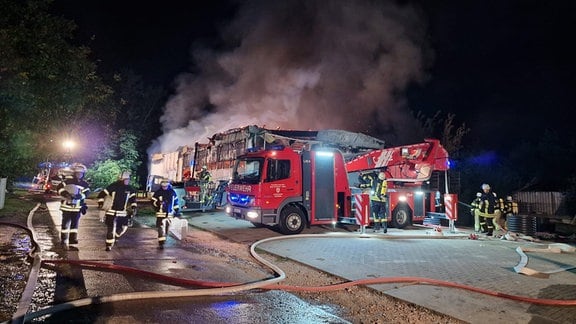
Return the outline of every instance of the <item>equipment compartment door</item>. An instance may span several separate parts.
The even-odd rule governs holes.
[[[425,216],[425,211],[426,213],[425,206],[425,194],[414,194],[414,196],[413,217],[421,217]]]
[[[316,152],[313,155],[313,184],[312,182],[313,191],[312,199],[313,205],[313,220],[323,220],[334,219],[336,214],[335,177],[334,154],[323,154],[323,152]]]

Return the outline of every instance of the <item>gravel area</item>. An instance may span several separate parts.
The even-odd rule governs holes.
[[[27,274],[31,265],[27,259],[27,255],[31,248],[30,239],[26,231],[15,227],[2,226],[0,230],[1,241],[0,242],[0,290],[3,292],[0,295],[0,321],[5,321],[11,318],[11,315],[16,311],[22,292],[26,286],[27,278]]]

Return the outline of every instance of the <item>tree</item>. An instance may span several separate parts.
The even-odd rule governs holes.
[[[141,164],[140,154],[136,149],[137,138],[132,131],[120,130],[115,135],[111,142],[110,146],[102,152],[101,158],[92,165],[88,170],[86,177],[90,179],[92,187],[97,188],[103,188],[112,182],[118,179],[121,172],[128,171],[133,175],[137,175],[137,171]],[[139,183],[138,177],[132,177],[132,183]]]
[[[113,75],[110,82],[114,87],[114,94],[111,96],[112,106],[116,108],[115,113],[116,118],[114,124],[116,129],[123,129],[129,132],[135,136],[134,148],[144,157],[153,140],[162,134],[160,122],[158,118],[153,118],[160,114],[167,96],[167,92],[162,88],[158,86],[150,86],[145,84],[140,76],[130,70],[122,70]],[[141,179],[145,179],[148,171],[146,163],[141,163],[135,172]]]
[[[416,119],[420,121],[422,128],[427,136],[437,138],[439,138],[443,146],[447,150],[451,157],[456,158],[463,147],[462,143],[463,137],[471,131],[464,122],[459,126],[454,125],[454,122],[456,115],[449,113],[443,115],[441,111],[437,111],[432,117],[427,117],[420,111],[416,113]]]
[[[57,141],[72,133],[82,137],[85,129],[81,126],[100,122],[106,127],[104,117],[110,108],[101,105],[111,93],[111,88],[104,84],[96,72],[96,65],[89,60],[89,48],[71,45],[73,32],[76,27],[73,22],[49,14],[50,0],[32,0],[22,1],[0,0],[3,13],[0,17],[0,143],[0,154],[1,158],[0,175],[14,177],[28,173],[38,162],[46,159],[51,153],[52,145],[46,145],[50,139]],[[98,114],[90,113],[97,110]]]
[[[122,170],[118,162],[110,159],[102,161],[97,161],[87,170],[86,176],[91,186],[92,190],[100,189],[105,188],[110,184],[119,179],[119,175],[121,174]]]

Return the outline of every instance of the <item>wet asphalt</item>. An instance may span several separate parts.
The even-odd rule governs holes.
[[[148,273],[161,274],[184,281],[248,283],[266,280],[274,277],[273,273],[257,264],[249,265],[230,257],[231,263],[223,263],[221,256],[213,255],[215,251],[199,250],[197,246],[181,242],[176,236],[171,234],[163,250],[158,248],[156,229],[149,226],[154,222],[143,218],[115,243],[112,251],[105,251],[105,225],[100,222],[95,203],[91,202],[88,213],[80,219],[79,243],[65,248],[62,256],[53,254],[55,239],[45,242],[46,249],[41,252],[43,260],[85,261],[99,265],[95,267],[82,267],[62,265],[56,269],[57,290],[55,294],[55,304],[29,310],[25,321],[40,321],[44,323],[109,323],[164,323],[168,322],[187,323],[350,323],[338,315],[338,308],[327,305],[313,305],[287,292],[255,289],[231,294],[213,287],[213,292],[202,295],[189,294],[199,290],[197,285],[177,284],[147,275]],[[60,218],[57,202],[47,204],[52,220],[52,228],[60,228]],[[142,270],[147,273],[135,273],[119,267]],[[99,266],[109,266],[117,269],[105,270]]]

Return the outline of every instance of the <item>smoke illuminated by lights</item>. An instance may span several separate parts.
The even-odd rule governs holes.
[[[403,141],[420,140],[422,136],[415,130],[419,129],[402,96],[403,91],[411,82],[424,82],[424,28],[417,9],[408,5],[398,6],[391,1],[305,0],[275,1],[258,0],[245,2],[235,19],[222,31],[222,39],[226,41],[225,52],[195,45],[191,55],[196,71],[182,74],[177,78],[175,93],[166,104],[161,120],[164,134],[155,141],[148,153],[175,151],[179,146],[202,142],[215,133],[229,129],[253,124],[270,128],[301,129],[341,129],[367,133],[389,141]]]

